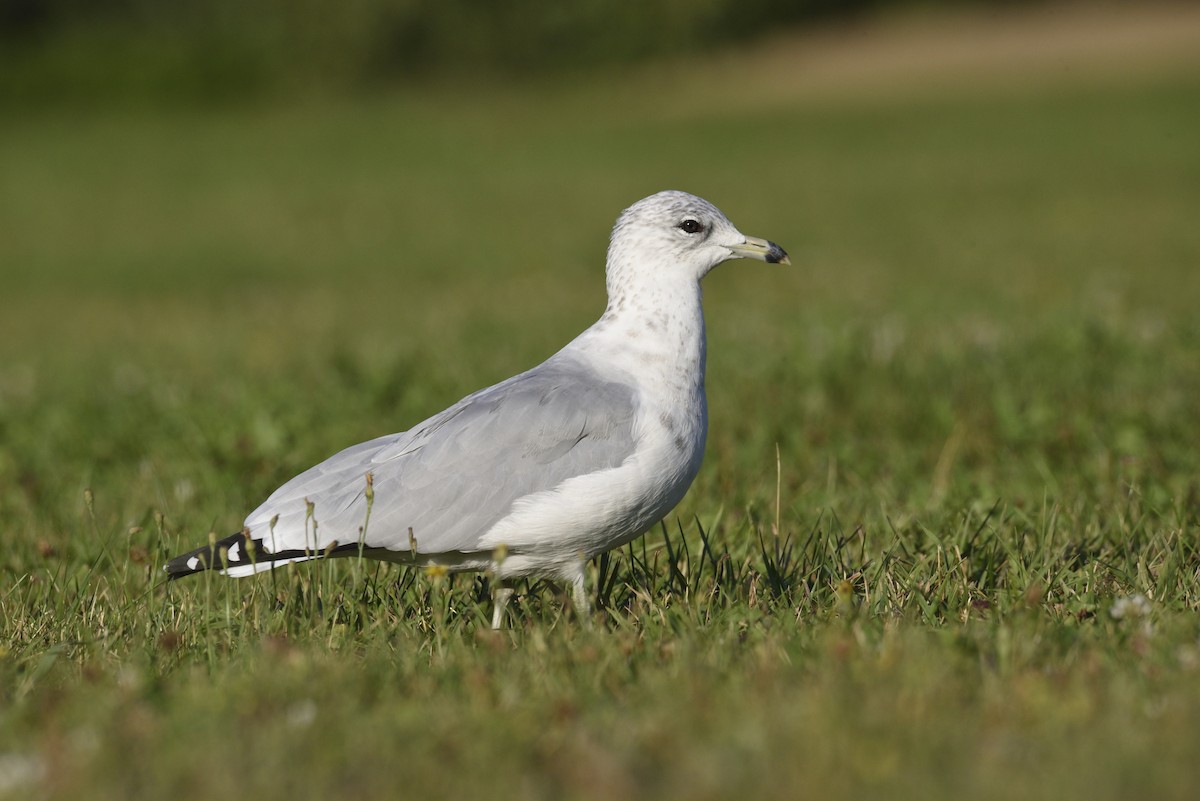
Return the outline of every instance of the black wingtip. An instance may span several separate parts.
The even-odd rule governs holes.
[[[261,552],[262,541],[251,539],[244,530],[207,545],[172,558],[163,566],[169,580],[175,580],[211,569],[221,570],[229,567],[252,563]]]
[[[251,573],[274,568],[285,563],[336,556],[348,556],[356,553],[367,554],[375,549],[365,549],[354,543],[340,545],[335,541],[322,551],[299,550],[295,549],[269,552],[263,546],[263,540],[251,537],[248,528],[237,533],[170,559],[164,566],[168,582],[209,570],[231,571],[235,568],[258,567],[255,571],[238,570],[232,575],[245,576]]]

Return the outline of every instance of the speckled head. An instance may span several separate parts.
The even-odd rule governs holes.
[[[771,241],[743,235],[719,209],[704,199],[682,191],[666,190],[642,199],[622,212],[613,229],[608,255],[610,285],[613,274],[634,271],[668,271],[697,281],[722,262],[738,258],[751,258],[774,263],[790,263],[785,251]]]

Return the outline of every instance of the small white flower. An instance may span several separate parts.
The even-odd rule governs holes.
[[[286,722],[289,727],[299,729],[307,728],[314,722],[317,714],[317,704],[309,698],[292,704],[286,711]]]
[[[1151,610],[1150,603],[1146,597],[1140,593],[1118,598],[1110,608],[1109,613],[1112,618],[1117,620],[1142,618],[1148,616]]]
[[[36,755],[14,753],[0,754],[0,793],[8,793],[38,781],[45,775],[45,766],[41,758]]]
[[[185,478],[178,481],[174,488],[174,493],[177,500],[182,503],[186,503],[194,497],[195,491],[193,484],[190,480]]]

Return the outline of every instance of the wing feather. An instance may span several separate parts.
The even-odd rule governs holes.
[[[510,511],[515,501],[532,493],[553,489],[568,478],[616,466],[633,454],[637,399],[632,386],[604,378],[583,363],[560,354],[539,367],[470,396],[406,432],[380,437],[348,448],[283,484],[244,523],[272,552],[363,540],[367,547],[407,552],[411,528],[421,554],[477,551],[481,537]],[[374,500],[365,536],[361,530],[367,520],[366,473],[373,474]],[[305,501],[312,501],[316,528],[315,539]],[[271,532],[271,519],[279,517]]]

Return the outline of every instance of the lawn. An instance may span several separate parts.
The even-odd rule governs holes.
[[[794,96],[739,91],[714,75],[754,75],[751,55],[529,88],[444,86],[354,98],[166,109],[63,109],[4,115],[0,143],[0,796],[18,798],[757,798],[1191,798],[1200,780],[1200,199],[1200,74],[1193,63],[1157,63],[1119,78],[1104,70],[936,88],[881,86]],[[207,576],[164,586],[163,559],[230,531],[281,481],[347,444],[407,427],[470,392],[539,362],[602,312],[604,247],[614,216],[634,199],[673,186],[713,199],[743,231],[782,243],[794,266],[730,262],[707,279],[710,433],[705,466],[687,498],[659,529],[590,569],[598,617],[585,627],[552,584],[520,586],[511,631],[492,635],[485,580],[343,561],[234,581]]]

